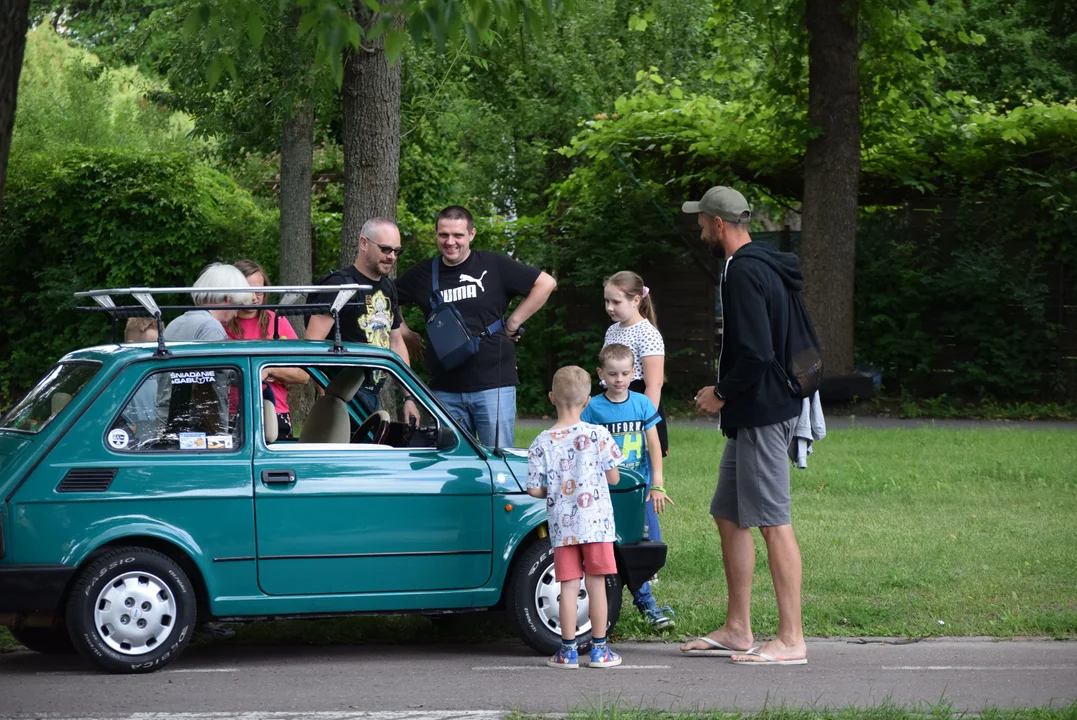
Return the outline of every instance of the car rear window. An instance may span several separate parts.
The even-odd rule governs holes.
[[[35,433],[43,429],[55,417],[84,389],[100,368],[100,364],[95,362],[71,362],[56,364],[22,399],[19,403],[0,419],[0,429],[14,430],[22,432]]]

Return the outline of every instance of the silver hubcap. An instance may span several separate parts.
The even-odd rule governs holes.
[[[176,601],[169,586],[153,574],[142,572],[129,572],[118,577],[105,586],[99,595],[94,612],[95,626],[101,639],[113,650],[126,655],[139,655],[147,653],[160,646],[172,632],[177,612]]]
[[[545,568],[538,582],[535,593],[535,606],[538,617],[545,627],[557,635],[561,636],[561,626],[559,614],[560,584],[555,581],[553,561]],[[589,632],[591,628],[589,616],[589,597],[582,581],[577,602],[577,635]]]

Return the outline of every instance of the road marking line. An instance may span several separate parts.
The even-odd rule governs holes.
[[[544,671],[548,669],[545,665],[529,665],[525,666],[513,665],[507,666],[477,666],[472,668],[473,671]],[[671,669],[670,665],[622,665],[612,669],[626,669],[641,670],[664,669]],[[580,667],[587,667],[582,663]]]
[[[189,669],[183,669],[165,670],[166,673],[225,673],[238,672],[238,668],[191,668]]]
[[[1066,670],[1077,669],[1077,665],[1025,665],[1021,666],[884,666],[879,669],[886,670],[909,671],[973,671],[996,670],[1016,671],[1025,670]]]

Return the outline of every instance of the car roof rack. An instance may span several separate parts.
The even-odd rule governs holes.
[[[214,287],[210,288],[178,287],[151,288],[147,287],[113,288],[74,292],[75,298],[92,298],[97,306],[78,306],[77,310],[103,312],[111,317],[113,342],[119,344],[119,319],[135,317],[152,317],[157,321],[158,347],[155,356],[171,356],[164,339],[163,311],[218,310],[249,310],[254,308],[275,311],[277,315],[330,314],[334,321],[333,345],[331,352],[341,354],[345,352],[340,336],[339,313],[360,290],[373,290],[371,285],[353,283],[327,286],[309,285],[251,287]],[[274,293],[283,295],[280,303],[256,305],[242,304],[186,305],[159,305],[154,298],[155,295],[174,295],[206,293],[222,294],[256,293]],[[315,303],[297,302],[310,293],[326,294],[335,290],[337,294],[330,303]],[[114,298],[120,296],[132,296],[138,305],[117,305]],[[275,321],[274,339],[279,335]]]

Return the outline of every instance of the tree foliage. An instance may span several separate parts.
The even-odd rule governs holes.
[[[73,291],[101,287],[188,284],[211,261],[233,261],[275,245],[276,214],[262,209],[228,177],[199,159],[205,147],[186,138],[191,120],[148,103],[144,96],[151,83],[132,68],[108,69],[84,52],[65,45],[47,26],[30,33],[20,91],[20,113],[16,124],[6,206],[0,225],[0,307],[9,319],[0,335],[0,404],[25,389],[60,355],[80,346],[98,344],[111,336],[104,318],[74,312]]]

